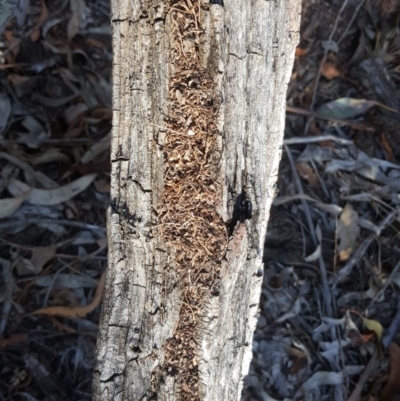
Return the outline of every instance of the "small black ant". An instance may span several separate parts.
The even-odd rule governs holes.
[[[240,220],[242,222],[244,222],[244,220],[247,220],[252,218],[252,209],[253,211],[252,203],[250,200],[246,199],[245,195],[242,195],[243,197],[241,201],[239,206]]]
[[[242,170],[242,190],[239,194],[232,191],[232,195],[236,195],[236,199],[234,205],[232,218],[229,223],[229,232],[231,236],[237,223],[238,222],[243,223],[247,220],[251,220],[253,211],[253,206],[247,194],[246,188],[245,177],[246,179],[246,174],[244,170]]]
[[[239,204],[239,217],[241,222],[244,222],[244,220],[248,220],[252,218],[252,214],[253,210],[252,202],[248,199],[246,189],[246,182],[247,177],[246,170],[243,170],[243,176],[244,176],[242,180],[243,184],[242,188],[242,192],[240,196],[241,198]]]

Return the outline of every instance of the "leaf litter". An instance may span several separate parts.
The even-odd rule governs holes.
[[[101,0],[35,1],[10,2],[9,14],[4,23],[0,22],[0,81],[0,167],[0,311],[0,360],[1,372],[0,399],[53,400],[91,400],[91,376],[93,368],[99,310],[104,284],[107,255],[106,220],[105,213],[109,196],[109,152],[111,121],[111,34],[109,22],[109,2]]]

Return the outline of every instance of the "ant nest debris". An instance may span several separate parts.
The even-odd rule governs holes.
[[[216,156],[219,152],[217,139],[221,135],[217,128],[218,101],[213,94],[215,85],[208,70],[202,66],[199,57],[200,38],[204,32],[200,26],[200,2],[193,3],[189,0],[181,1],[172,0],[169,5],[169,17],[173,27],[170,54],[170,67],[173,72],[170,80],[168,98],[168,113],[164,123],[167,129],[164,148],[165,169],[164,176],[164,191],[159,209],[160,233],[164,241],[175,251],[175,267],[179,274],[182,291],[181,307],[179,320],[172,336],[165,346],[165,367],[167,372],[175,372],[179,377],[182,400],[199,400],[198,343],[202,306],[218,286],[220,266],[227,244],[227,226],[216,211],[216,205],[221,201],[221,185],[216,179],[218,171]]]

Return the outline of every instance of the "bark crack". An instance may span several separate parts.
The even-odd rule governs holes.
[[[132,179],[132,182],[139,187],[142,192],[145,193],[152,193],[152,190],[150,189],[146,189],[138,180]]]
[[[229,55],[234,57],[240,60],[244,60],[247,56],[247,52],[245,55],[241,56],[235,53],[231,52],[230,51]]]
[[[99,380],[103,383],[107,383],[114,382],[117,377],[123,376],[125,371],[124,371],[120,373],[113,373],[112,375],[105,379],[101,379]],[[96,370],[97,372],[102,373],[100,372]]]

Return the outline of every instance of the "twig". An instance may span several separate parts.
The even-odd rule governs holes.
[[[375,233],[371,233],[364,241],[354,253],[351,257],[347,263],[338,273],[333,279],[333,287],[335,288],[339,282],[343,280],[350,272],[356,263],[358,263],[374,239],[377,237]],[[380,232],[388,226],[392,221],[396,215],[397,211],[393,211],[387,215],[381,222],[378,227],[379,231]]]
[[[340,138],[334,135],[318,135],[318,136],[296,137],[289,138],[284,140],[283,143],[286,145],[291,145],[308,143],[312,143],[324,141],[331,141],[336,142],[343,145],[351,145],[355,143],[353,141],[348,139]]]

